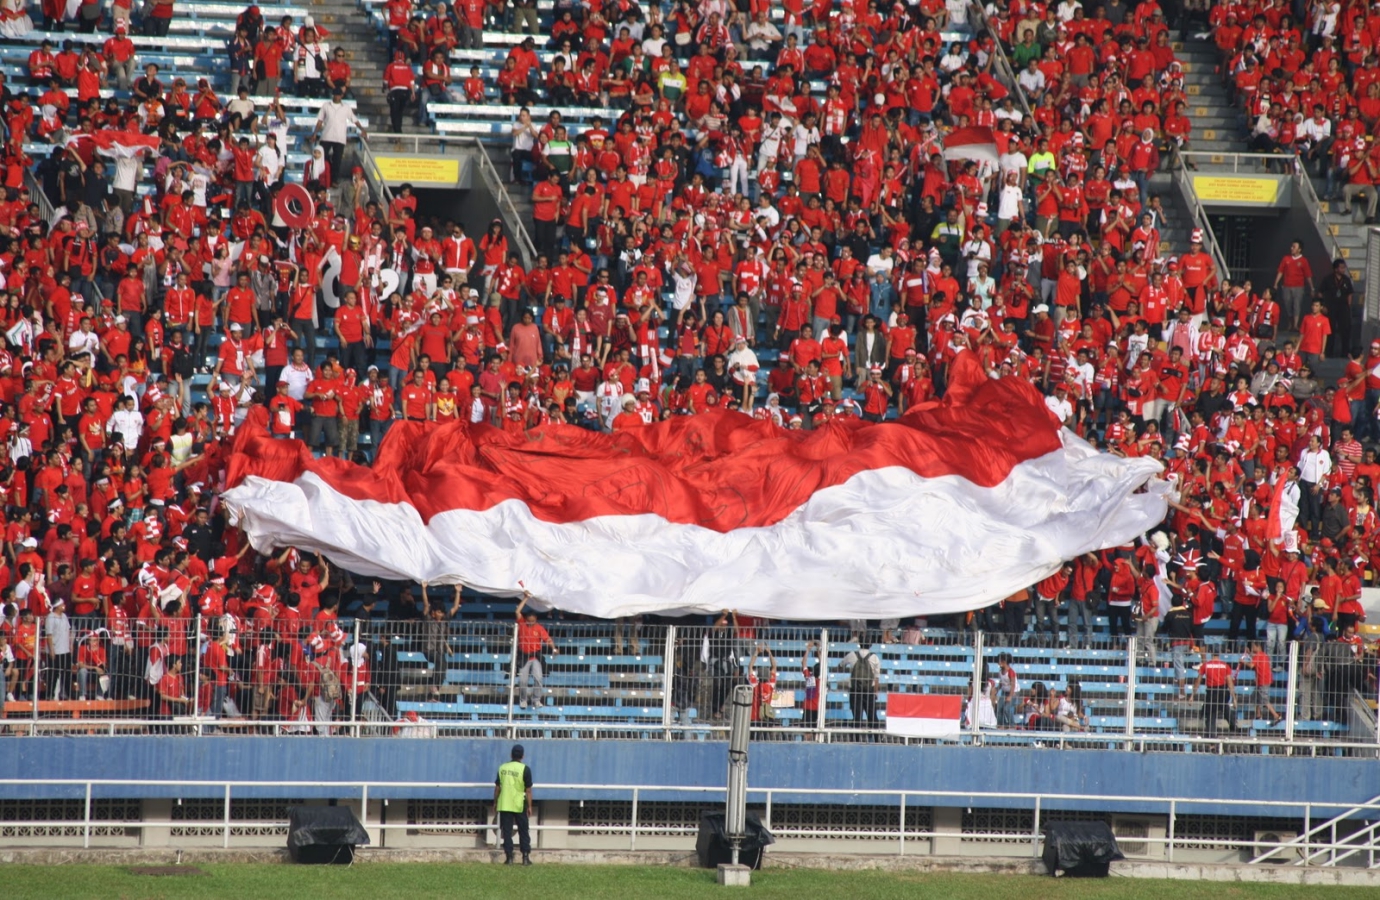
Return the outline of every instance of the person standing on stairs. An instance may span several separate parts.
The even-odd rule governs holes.
[[[1317,294],[1325,309],[1331,325],[1333,356],[1344,358],[1353,350],[1352,337],[1352,305],[1355,289],[1346,260],[1339,258],[1333,261],[1331,270],[1319,285]]]
[[[383,79],[390,115],[391,130],[395,134],[401,134],[403,127],[403,116],[406,108],[416,100],[416,87],[414,74],[411,65],[406,61],[404,51],[396,50],[392,61],[385,69]]]
[[[326,156],[333,184],[338,181],[343,170],[343,157],[349,126],[353,125],[363,137],[367,137],[367,133],[354,111],[343,103],[344,89],[337,86],[332,92],[330,101],[322,105],[309,140],[319,139]]]
[[[1303,255],[1301,243],[1297,240],[1290,243],[1289,252],[1279,263],[1273,286],[1277,293],[1282,315],[1282,321],[1289,324],[1294,331],[1299,329],[1305,309],[1305,299],[1312,295],[1314,288],[1313,274],[1308,259]]]

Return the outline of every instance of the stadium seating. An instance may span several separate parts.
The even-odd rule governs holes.
[[[642,634],[643,654],[619,652],[609,626],[548,624],[561,654],[550,658],[538,702],[524,710],[514,699],[511,650],[488,625],[485,652],[451,652],[440,680],[404,623],[374,623],[370,626],[393,632],[396,646],[409,648],[397,653],[404,688],[397,705],[399,713],[415,713],[441,728],[450,725],[470,733],[487,723],[588,732],[613,730],[626,737],[650,726],[661,728],[666,685],[665,632],[651,627]],[[1133,704],[1128,711],[1126,650],[1106,647],[1086,649],[1023,645],[988,634],[983,654],[989,676],[1000,653],[1009,653],[1023,691],[1039,681],[1050,691],[1080,690],[1087,734],[1061,733],[1080,742],[1126,739],[1128,714],[1136,737],[1202,737],[1201,700],[1180,700],[1167,653],[1161,649],[1160,665],[1136,665]],[[933,627],[921,635],[929,643],[872,645],[881,662],[879,713],[884,722],[887,693],[968,694],[974,671],[974,647],[952,642],[956,635]],[[806,651],[806,627],[771,628],[764,643],[778,659],[777,692],[790,703],[776,710],[776,727],[804,727],[804,674],[799,664]],[[854,724],[849,702],[849,672],[841,666],[843,657],[860,646],[842,639],[830,642],[829,688],[825,700],[827,729],[848,728]],[[1285,725],[1253,718],[1246,704],[1254,688],[1254,674],[1248,668],[1237,673],[1236,694],[1241,705],[1235,738],[1283,738]],[[670,709],[671,722],[686,739],[707,739],[711,734],[711,714],[694,706]],[[1293,726],[1297,741],[1343,737],[1347,728],[1339,723],[1298,720]],[[1279,673],[1268,697],[1280,709],[1287,708],[1287,684]],[[1204,641],[1236,666],[1219,626]],[[1193,652],[1186,657],[1190,687],[1205,656]],[[452,642],[466,643],[464,620],[451,625]],[[780,739],[811,740],[811,734],[797,731],[775,735]],[[1048,740],[1058,733],[1030,732],[1029,741]],[[438,683],[430,693],[423,684]],[[482,626],[488,619],[469,620]]]

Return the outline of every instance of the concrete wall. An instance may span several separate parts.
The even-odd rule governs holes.
[[[1031,807],[1031,802],[973,796],[982,792],[1032,792],[1087,795],[1206,798],[1352,804],[1380,793],[1374,759],[1291,757],[1006,748],[819,744],[760,742],[752,745],[749,779],[752,788],[775,788],[774,803],[811,802],[811,798],[787,792],[792,787],[836,790],[829,803],[896,805],[900,794],[869,796],[852,791],[960,791],[952,798],[911,797],[909,805]],[[187,738],[129,736],[125,737],[49,737],[10,742],[0,762],[0,780],[37,780],[32,783],[0,784],[0,798],[79,797],[82,786],[43,785],[42,779],[141,779],[177,781],[178,787],[96,787],[95,797],[221,797],[224,789],[197,781],[301,781],[309,786],[289,789],[235,788],[235,797],[280,796],[351,799],[358,791],[309,785],[324,782],[490,782],[498,765],[508,758],[509,741],[477,739],[439,740],[245,737]],[[528,742],[527,753],[542,799],[628,800],[628,790],[543,789],[542,784],[723,786],[726,772],[726,743],[551,740]],[[1124,800],[1098,801],[1046,801],[1044,807],[1151,813],[1165,812],[1165,804]],[[422,797],[483,798],[488,788],[449,791],[423,787],[370,788],[370,799]],[[643,801],[713,801],[717,795],[683,792],[642,797]],[[1260,810],[1226,804],[1210,810],[1219,815],[1253,815]],[[1281,806],[1276,815],[1298,814]]]

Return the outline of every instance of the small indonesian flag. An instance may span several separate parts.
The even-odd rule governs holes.
[[[961,717],[964,698],[958,695],[888,693],[886,709],[886,733],[912,737],[955,738],[961,734]]]

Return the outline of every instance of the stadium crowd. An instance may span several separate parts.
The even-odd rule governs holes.
[[[248,419],[320,451],[366,462],[394,420],[461,421],[519,431],[555,423],[618,431],[722,406],[790,428],[821,429],[841,415],[881,422],[945,392],[945,370],[958,352],[976,353],[991,377],[1027,379],[1066,426],[1112,454],[1161,459],[1175,488],[1171,516],[1140,544],[1082,557],[1029,589],[948,625],[1077,644],[1161,635],[1182,649],[1201,644],[1209,618],[1227,617],[1232,648],[1260,642],[1276,669],[1294,639],[1360,657],[1361,588],[1378,577],[1380,341],[1356,347],[1349,324],[1354,291],[1343,260],[1315,273],[1297,243],[1269,285],[1220,279],[1196,232],[1186,248],[1163,245],[1161,204],[1148,182],[1192,132],[1169,26],[1158,3],[1011,3],[982,10],[958,0],[901,5],[787,1],[779,18],[766,3],[556,3],[555,24],[539,29],[531,1],[418,8],[388,0],[390,65],[362,74],[323,50],[324,30],[246,9],[228,49],[235,100],[143,67],[125,29],[167,27],[140,17],[76,14],[81,36],[32,49],[27,87],[4,86],[6,204],[1,205],[0,437],[6,442],[0,645],[9,696],[151,698],[158,713],[221,707],[228,694],[255,717],[328,718],[347,690],[369,688],[367,653],[338,622],[345,612],[369,615],[379,588],[290,549],[263,557],[226,524],[217,498],[234,434]],[[385,203],[343,159],[351,127],[364,134],[344,95],[360,77],[382,78],[394,119],[451,100],[586,107],[576,121],[522,112],[511,125],[512,181],[530,184],[536,257],[529,270],[500,220],[472,237],[461,223],[422,213],[408,184]],[[1278,4],[1212,8],[1218,46],[1247,70],[1292,71],[1300,46],[1331,48],[1330,6],[1309,7],[1305,36]],[[1336,96],[1374,69],[1374,14],[1360,9],[1361,25],[1342,24],[1343,52],[1307,60]],[[492,84],[477,69],[453,88],[448,51],[479,45],[490,27],[540,32],[512,48]],[[263,85],[328,98],[309,135],[293,131],[281,97],[259,109]],[[423,599],[389,603],[390,616],[447,620],[461,607]],[[23,41],[29,11],[10,1],[0,34]],[[317,212],[304,222],[278,201],[302,186]],[[952,153],[971,128],[991,135],[991,150]],[[1343,107],[1364,143],[1375,123],[1359,103]],[[26,184],[39,183],[58,213],[48,222]],[[1327,357],[1346,360],[1336,384],[1317,377]],[[187,657],[200,650],[202,685],[190,685]],[[198,612],[210,622],[199,648],[188,626]],[[1232,33],[1232,11],[1267,24]],[[312,155],[298,172],[286,164],[297,143]],[[24,148],[47,143],[52,155],[35,165]],[[1093,612],[1109,616],[1109,634],[1094,634]],[[42,6],[50,30],[68,14]],[[1186,8],[1178,28],[1207,13]]]

